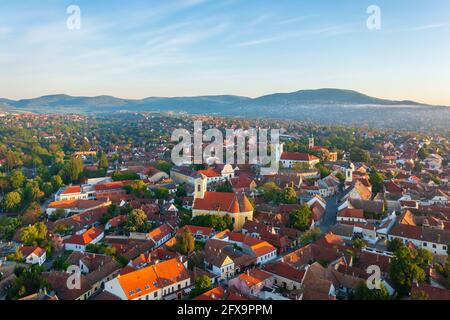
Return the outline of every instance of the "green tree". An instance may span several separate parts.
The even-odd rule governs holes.
[[[380,173],[374,170],[373,170],[370,175],[369,180],[372,185],[372,189],[373,193],[378,193],[383,191],[384,180],[384,176]]]
[[[7,256],[7,260],[9,261],[13,261],[21,263],[22,262],[24,262],[24,259],[23,254],[19,251],[21,250],[17,250],[16,252],[11,254]]]
[[[429,295],[425,291],[419,290],[412,293],[411,298],[413,300],[429,300]]]
[[[22,222],[20,218],[13,218],[4,216],[0,216],[0,240],[9,241],[11,240],[16,230],[20,228],[22,224]]]
[[[105,153],[103,152],[100,153],[99,162],[99,168],[102,169],[108,169],[108,165],[109,166],[107,158]]]
[[[148,228],[147,223],[148,219],[147,216],[143,210],[139,209],[133,209],[128,216],[128,219],[125,226],[125,230],[128,232],[144,232],[148,231]]]
[[[356,148],[351,149],[350,154],[350,160],[354,162],[361,162],[368,163],[370,160],[370,156],[369,152],[365,150],[358,147],[354,147]]]
[[[300,208],[293,210],[289,215],[289,223],[290,227],[297,229],[301,231],[305,231],[309,229],[310,225],[311,215],[311,211],[308,205],[307,204],[303,204]]]
[[[10,288],[7,291],[7,299],[12,300],[19,299],[29,295],[37,292],[41,289],[47,289],[49,292],[52,289],[50,284],[43,278],[42,273],[42,268],[38,266],[33,266],[28,269],[19,267],[14,270],[16,277],[13,281]]]
[[[338,178],[341,183],[345,182],[345,175],[341,172],[337,172],[335,176]]]
[[[168,197],[169,195],[169,190],[167,188],[161,187],[163,188],[158,188],[154,190],[154,194],[157,199],[164,199]]]
[[[365,282],[363,282],[359,285],[358,285],[353,294],[352,299],[355,300],[389,300],[390,298],[389,293],[386,288],[383,284],[380,285],[380,289],[373,289],[373,290],[368,288]]]
[[[190,297],[193,298],[198,296],[212,289],[212,284],[211,279],[207,275],[203,275],[203,276],[198,277],[195,281],[194,287],[190,293]]]
[[[155,162],[154,166],[159,170],[168,173],[166,174],[170,174],[170,169],[171,171],[172,165],[168,162],[163,160],[159,160]]]
[[[313,228],[315,229],[308,230],[303,233],[300,238],[301,243],[302,245],[306,245],[311,243],[317,239],[320,236],[321,232],[320,228]]]
[[[5,158],[6,158],[6,164],[9,170],[19,167],[23,165],[23,163],[21,159],[19,154],[10,150],[11,151],[8,151]]]
[[[176,243],[177,251],[183,254],[188,254],[194,251],[195,247],[195,241],[194,237],[188,228],[185,228],[182,234],[177,236],[176,239]]]
[[[22,172],[23,171],[16,170],[12,172],[10,176],[10,184],[13,189],[18,189],[22,187],[26,179]]]
[[[41,199],[44,195],[44,193],[40,190],[39,183],[36,181],[28,181],[24,189],[24,193],[25,201],[30,202],[37,201]]]
[[[265,201],[270,202],[275,202],[279,201],[281,193],[281,189],[273,182],[267,182],[260,188],[263,194]]]
[[[39,222],[35,224],[30,226],[23,229],[20,234],[20,238],[21,242],[25,244],[25,245],[44,246],[43,244],[47,239],[47,235],[48,231],[46,226],[43,222]]]
[[[291,187],[288,187],[284,189],[281,197],[282,199],[282,203],[287,204],[293,204],[297,203],[297,195],[295,189]]]
[[[55,192],[64,185],[63,181],[61,177],[62,176],[56,175],[52,177],[52,181],[51,181],[53,188],[54,192]]]
[[[397,250],[393,259],[390,265],[389,274],[395,288],[401,297],[410,293],[413,280],[420,282],[424,281],[426,276],[425,272],[422,267],[425,265],[426,261],[429,257],[427,257],[422,253],[417,252],[415,249],[411,249],[405,246],[402,246]]]
[[[63,171],[66,178],[68,182],[74,183],[78,182],[78,180],[83,170],[83,162],[81,158],[71,158],[65,165]]]
[[[395,253],[399,248],[404,246],[403,242],[399,239],[397,238],[393,238],[395,239],[386,242],[386,246],[388,250],[389,251]]]
[[[185,189],[184,185],[178,185],[177,188],[176,192],[176,196],[179,198],[184,197],[187,195],[186,189]]]
[[[52,194],[54,190],[53,186],[51,182],[45,182],[43,185],[42,190],[44,193],[46,197],[48,197]]]
[[[316,167],[319,171],[322,179],[330,175],[331,174],[331,170],[330,170],[321,164],[318,164]]]
[[[10,184],[9,180],[6,176],[0,176],[0,188],[2,195],[10,188]]]
[[[20,193],[14,191],[8,193],[3,200],[3,206],[5,210],[5,211],[9,211],[14,212],[18,210],[21,204],[22,200]]]

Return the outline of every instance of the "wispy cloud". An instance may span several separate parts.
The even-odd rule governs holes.
[[[347,34],[355,32],[354,30],[349,28],[345,26],[331,26],[327,27],[306,30],[298,32],[284,32],[268,37],[263,37],[246,41],[236,43],[231,46],[234,47],[247,47],[261,45],[274,42],[281,41],[289,39],[300,39],[305,38],[309,36],[320,37],[329,37]]]
[[[443,28],[448,26],[448,23],[438,23],[434,24],[430,24],[418,26],[402,29],[401,31],[405,32],[409,32],[424,31],[438,29]]]
[[[283,20],[279,21],[278,24],[279,25],[286,25],[304,21],[310,18],[312,16],[299,16],[301,17],[296,17]]]

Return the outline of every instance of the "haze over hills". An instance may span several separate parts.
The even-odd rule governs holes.
[[[302,90],[290,93],[277,93],[254,98],[229,95],[185,97],[151,97],[143,99],[123,99],[110,96],[84,97],[76,97],[62,94],[45,96],[33,99],[25,99],[16,101],[7,99],[0,99],[0,108],[11,111],[43,113],[72,113],[95,114],[110,114],[118,111],[141,112],[184,112],[192,114],[205,114],[230,116],[279,118],[287,119],[313,121],[325,123],[348,123],[365,124],[373,126],[428,127],[433,123],[434,127],[447,127],[450,120],[450,108],[439,106],[431,106],[412,101],[398,101],[382,99],[371,97],[355,91],[336,89],[319,89],[317,90]]]

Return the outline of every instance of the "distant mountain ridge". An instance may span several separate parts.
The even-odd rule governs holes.
[[[355,91],[325,88],[314,90],[304,90],[288,93],[276,93],[254,98],[230,95],[181,97],[150,97],[142,99],[123,99],[111,96],[78,97],[61,94],[44,96],[32,99],[13,100],[0,98],[0,111],[28,112],[41,113],[70,113],[111,115],[117,112],[181,112],[191,114],[200,114],[252,118],[266,118],[290,120],[310,121],[327,124],[346,124],[367,125],[377,127],[399,127],[415,129],[443,128],[447,131],[450,120],[450,108],[443,106],[434,106],[408,100],[402,101],[375,98]]]
[[[336,105],[340,104],[351,105],[404,105],[425,106],[427,105],[412,101],[399,101],[375,98],[355,91],[336,89],[319,89],[317,90],[302,90],[290,93],[277,93],[254,98],[229,95],[182,97],[150,97],[142,99],[123,99],[110,96],[78,97],[62,94],[42,96],[37,98],[20,100],[0,99],[0,105],[9,108],[20,109],[35,112],[46,112],[54,108],[60,111],[67,108],[78,109],[88,113],[96,113],[109,112],[115,109],[121,109],[131,111],[181,111],[197,113],[199,111],[218,111],[217,108],[226,107],[241,109],[246,106],[253,107],[258,106],[264,108],[299,105]]]

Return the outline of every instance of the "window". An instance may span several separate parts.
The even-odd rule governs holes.
[[[431,245],[434,247],[432,248],[437,248],[436,244]]]

